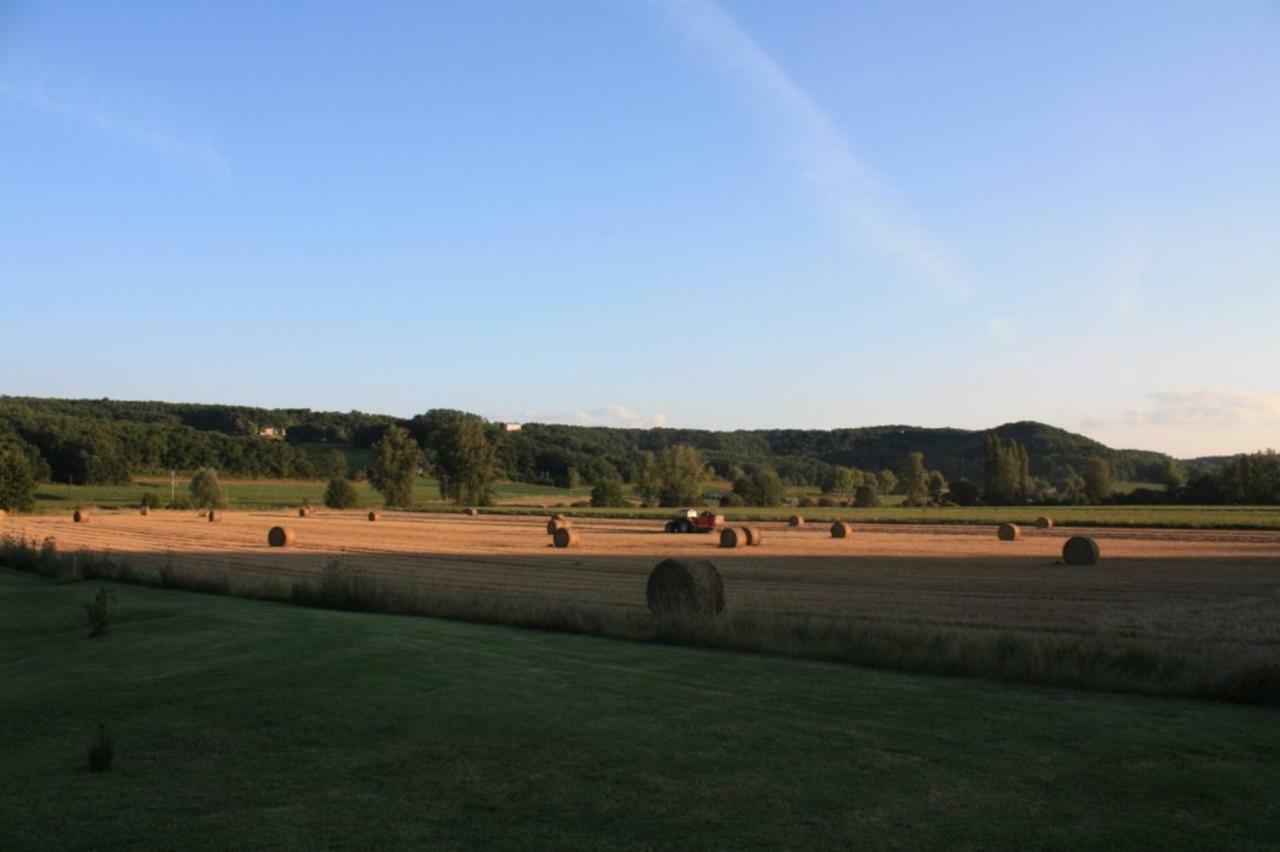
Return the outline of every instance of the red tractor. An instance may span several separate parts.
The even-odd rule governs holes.
[[[671,533],[711,533],[725,524],[725,517],[709,510],[699,512],[693,509],[688,509],[666,523],[664,532]]]

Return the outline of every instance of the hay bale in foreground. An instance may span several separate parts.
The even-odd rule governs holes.
[[[560,529],[572,529],[572,525],[570,521],[562,516],[557,515],[549,519],[546,526],[547,533],[552,536]]]
[[[276,526],[271,528],[268,534],[268,543],[270,547],[289,547],[294,545],[296,541],[296,537],[294,531],[290,528],[280,526]]]
[[[309,507],[300,507],[298,510],[298,516],[302,518],[308,517],[311,511]]]
[[[1017,525],[1010,523],[1002,523],[998,529],[998,536],[1001,541],[1014,541],[1020,539],[1021,535],[1021,530]]]
[[[555,532],[553,536],[553,543],[556,548],[564,548],[575,547],[579,545],[580,539],[578,533],[570,527],[562,527]]]
[[[214,510],[210,510],[208,514],[208,522],[221,522],[223,519],[222,513]]]
[[[1037,517],[1036,523],[1036,527],[1040,529],[1049,529],[1054,527],[1054,521],[1050,518],[1046,516]]]
[[[367,516],[369,521],[371,522],[379,520],[381,517],[381,513],[374,511],[369,511]]]
[[[668,559],[658,564],[649,575],[646,592],[648,606],[655,615],[681,614],[716,615],[724,609],[724,588],[722,578],[713,563],[703,560],[682,560]]]
[[[90,523],[90,513],[86,510],[76,509],[73,514],[73,523]]]
[[[464,509],[464,514],[467,516],[477,516],[479,513],[478,509],[472,507],[468,507]]]
[[[748,539],[748,546],[760,546],[762,543],[762,530],[758,527],[743,527]]]
[[[853,528],[852,524],[845,522],[836,522],[832,524],[830,532],[832,538],[850,538],[853,534]]]
[[[1063,548],[1063,561],[1069,565],[1096,565],[1100,557],[1100,548],[1096,541],[1090,537],[1080,536],[1074,536],[1067,540]]]
[[[727,527],[720,531],[720,537],[719,546],[723,548],[734,549],[747,546],[749,539],[748,534],[745,528],[737,527]]]
[[[796,527],[805,525],[805,520],[802,516],[794,515],[789,518],[788,522],[789,526]]]
[[[149,516],[149,507],[144,506],[140,508],[139,514],[142,516]]]

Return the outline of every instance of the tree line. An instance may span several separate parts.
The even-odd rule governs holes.
[[[368,479],[393,506],[410,500],[414,476],[435,474],[444,500],[480,506],[489,501],[497,479],[572,487],[590,484],[596,505],[620,505],[626,484],[647,504],[675,506],[700,502],[704,484],[714,479],[731,483],[721,500],[727,505],[777,505],[786,500],[788,487],[818,487],[825,502],[874,507],[886,495],[901,494],[908,506],[1102,502],[1280,503],[1275,453],[1241,456],[1216,465],[1182,463],[1163,455],[1118,451],[1041,424],[1011,424],[984,433],[903,427],[835,430],[767,430],[724,432],[675,429],[636,430],[530,424],[514,433],[466,412],[438,408],[407,419],[370,414],[98,400],[46,400],[0,396],[0,487],[17,494],[10,481],[122,484],[139,474],[208,469],[239,478]],[[1112,494],[1114,481],[1138,477],[1167,486],[1123,495]],[[369,467],[349,470],[347,449],[369,449]],[[264,427],[287,429],[285,441],[262,436]]]

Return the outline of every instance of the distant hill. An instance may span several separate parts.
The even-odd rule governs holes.
[[[520,468],[518,448],[526,444],[532,452],[551,447],[579,454],[603,456],[618,464],[639,451],[659,449],[665,445],[686,444],[698,447],[713,464],[771,464],[788,479],[811,479],[804,474],[824,465],[841,465],[867,470],[898,468],[911,452],[923,452],[927,468],[940,470],[948,479],[962,476],[981,481],[985,441],[990,432],[1022,443],[1029,450],[1032,475],[1056,481],[1081,470],[1089,457],[1100,456],[1109,462],[1117,479],[1160,480],[1166,456],[1154,452],[1112,449],[1090,438],[1040,423],[1025,421],[982,430],[918,427],[902,425],[823,430],[788,429],[719,431],[669,428],[633,429],[542,424],[529,424],[509,438],[508,456],[516,456],[516,466]],[[536,470],[537,464],[525,464],[526,470]]]
[[[1032,475],[1056,482],[1082,470],[1086,459],[1097,455],[1109,461],[1116,479],[1161,480],[1166,455],[1152,452],[1110,448],[1089,438],[1037,422],[1023,421],[981,430],[896,425],[822,430],[783,429],[723,431],[669,428],[635,429],[531,423],[515,433],[494,432],[501,440],[500,459],[509,478],[530,482],[566,483],[575,473],[584,480],[600,474],[619,474],[630,480],[641,453],[676,444],[693,444],[724,475],[737,466],[770,465],[792,483],[814,483],[829,465],[842,465],[867,470],[899,467],[910,452],[923,452],[926,465],[950,478],[962,476],[981,481],[984,443],[989,432],[1021,442],[1029,452]],[[440,423],[462,412],[434,410],[410,419],[359,412],[317,412],[306,409],[269,409],[231,405],[0,397],[0,440],[7,434],[38,450],[58,480],[92,481],[98,477],[116,478],[158,468],[214,465],[233,475],[305,476],[306,452],[324,444],[345,447],[368,447],[394,422],[408,427],[429,451]],[[277,429],[285,430],[285,441],[272,440]],[[1196,465],[1211,466],[1215,460],[1204,459]]]

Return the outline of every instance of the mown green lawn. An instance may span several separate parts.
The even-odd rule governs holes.
[[[37,487],[37,512],[70,511],[77,507],[125,508],[138,506],[144,493],[155,493],[165,504],[170,501],[171,487],[169,479],[144,477],[129,485],[75,485],[43,483]],[[299,506],[306,502],[316,505],[322,504],[326,483],[317,481],[284,480],[274,481],[250,481],[222,480],[231,508],[263,509]],[[543,486],[503,482],[494,487],[498,501],[541,496],[549,501],[586,500],[590,498],[590,488],[571,490]],[[436,479],[418,478],[414,487],[414,504],[418,509],[454,509],[440,498],[438,483]],[[362,506],[382,506],[382,496],[366,482],[355,483]],[[172,493],[177,496],[189,495],[190,477],[179,477],[173,485]]]
[[[313,847],[789,848],[1260,848],[1276,841],[1280,815],[1280,718],[1275,711],[1197,701],[1142,699],[866,671],[834,665],[415,618],[333,612],[130,586],[115,586],[117,619],[110,635],[89,640],[82,606],[99,584],[61,585],[0,570],[0,704],[4,749],[0,783],[0,849]],[[105,775],[88,772],[85,751],[101,721],[115,736],[115,767]]]
[[[771,508],[748,507],[720,510],[731,520],[784,520],[797,512],[809,520],[830,522],[836,520],[872,523],[950,523],[995,524],[1007,521],[1032,525],[1040,515],[1049,515],[1061,526],[1127,526],[1280,529],[1280,506],[1113,506],[909,508],[899,505],[901,497],[893,497],[882,508],[858,509],[845,507]],[[144,478],[132,484],[121,486],[72,486],[43,483],[37,489],[37,512],[69,512],[77,507],[124,508],[138,506],[143,493],[152,492],[168,503],[171,487],[167,480]],[[253,509],[285,508],[322,502],[326,483],[303,481],[245,481],[227,480],[223,482],[232,508]],[[502,505],[506,501],[537,498],[549,503],[571,503],[590,499],[590,487],[571,490],[523,483],[501,482],[494,487],[497,505],[485,510],[497,512],[537,513],[542,510],[526,505]],[[414,508],[426,511],[457,511],[457,507],[440,500],[437,480],[421,478],[414,485]],[[623,517],[668,518],[676,511],[669,508],[640,508],[632,507],[612,509],[574,508],[572,514]],[[367,483],[356,483],[361,507],[382,505],[382,496]],[[180,478],[174,490],[179,495],[187,494],[188,478]]]

